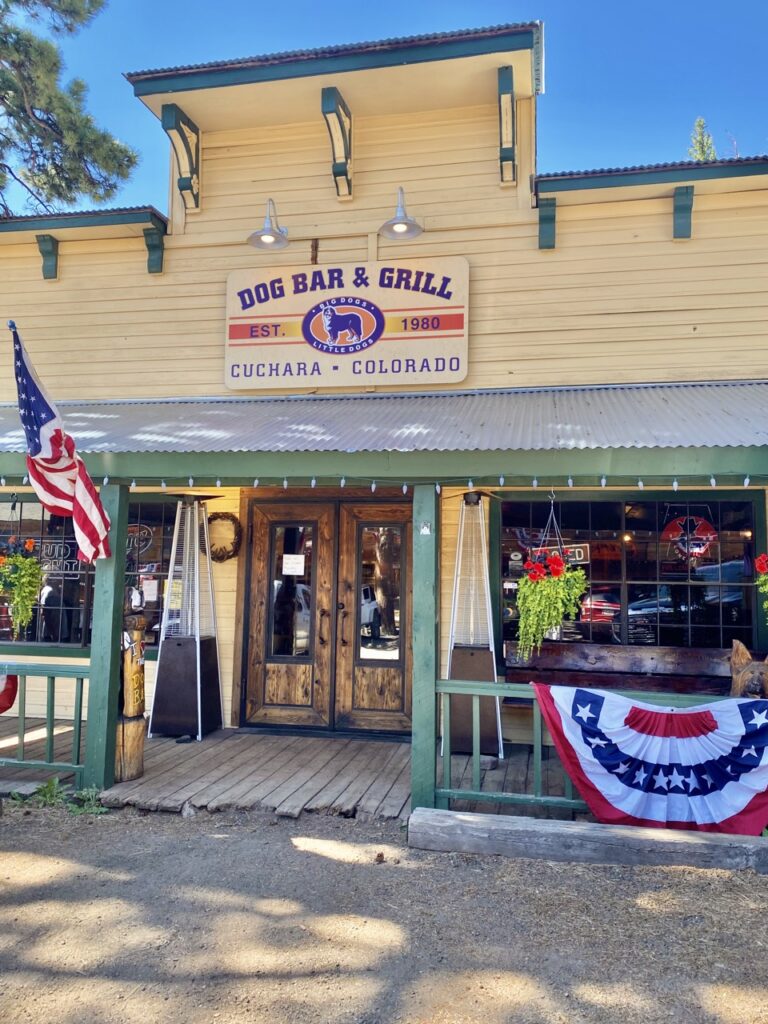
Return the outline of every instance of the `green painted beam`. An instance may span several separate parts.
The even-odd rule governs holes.
[[[653,487],[668,490],[673,478],[705,487],[713,473],[719,484],[737,488],[748,473],[755,484],[768,480],[768,446],[739,448],[679,448],[528,451],[404,452],[305,452],[259,453],[239,452],[82,454],[93,478],[98,484],[106,474],[112,480],[157,486],[165,478],[168,487],[186,487],[190,477],[197,486],[213,487],[219,478],[223,486],[249,486],[257,476],[263,484],[279,482],[287,475],[291,484],[304,485],[314,476],[320,484],[336,484],[343,475],[349,486],[361,481],[396,482],[438,481],[443,484],[464,485],[468,479],[496,486],[501,473],[509,486],[529,486],[535,477],[541,488],[564,488],[570,475],[578,486],[591,486],[599,490],[601,477],[605,475],[608,486],[631,485],[643,477],[646,490]],[[22,453],[4,453],[0,455],[0,473],[10,485],[19,486],[27,471]]]
[[[95,569],[90,681],[88,691],[88,720],[84,780],[84,787],[108,788],[114,781],[116,729],[121,658],[121,640],[128,510],[128,488],[124,485],[110,484],[101,488],[102,503],[111,520],[109,539],[111,549],[114,553],[111,558],[97,560]]]
[[[503,614],[501,558],[501,535],[502,531],[501,514],[501,502],[491,497],[489,507],[489,531],[488,540],[489,562],[489,575],[494,636],[494,653],[497,664],[503,664],[504,659],[503,648]]]
[[[44,280],[56,280],[58,277],[58,258],[59,242],[55,237],[49,234],[37,234],[36,239],[39,251],[42,257],[42,275]]]
[[[694,186],[680,186],[674,189],[673,200],[673,239],[690,239],[692,234],[692,214],[694,195]]]
[[[556,198],[541,198],[538,203],[539,217],[538,227],[539,231],[538,236],[538,245],[539,249],[554,249],[556,246]]]
[[[134,209],[94,211],[66,214],[49,214],[0,219],[0,233],[22,231],[49,231],[57,229],[82,228],[94,228],[110,226],[149,224],[164,232],[167,228],[167,219],[152,206]]]
[[[438,674],[439,642],[437,630],[438,604],[438,561],[439,539],[438,497],[432,485],[418,485],[414,488],[413,505],[413,569],[412,578],[413,622],[412,633],[413,655],[412,712],[411,796],[412,807],[434,807],[436,778],[435,749],[437,726],[435,682]]]

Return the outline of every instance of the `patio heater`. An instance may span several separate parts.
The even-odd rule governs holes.
[[[201,740],[203,736],[221,727],[223,719],[218,650],[206,502],[190,498],[178,502],[161,626],[154,696],[149,725],[149,736],[159,735],[180,737],[187,736]]]
[[[488,555],[483,498],[477,491],[470,491],[463,495],[460,513],[449,639],[448,678],[454,680],[496,681],[496,671]],[[500,707],[498,697],[480,697],[480,753],[503,757]],[[472,753],[472,696],[451,694],[451,753]]]

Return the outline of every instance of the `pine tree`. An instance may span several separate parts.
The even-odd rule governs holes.
[[[97,125],[84,107],[88,88],[79,78],[61,85],[62,58],[59,46],[28,29],[30,22],[46,20],[54,34],[72,34],[90,22],[100,11],[107,0],[0,0],[0,216],[12,216],[10,191],[14,183],[26,192],[28,209],[49,213],[84,196],[98,203],[110,199],[129,176],[137,160],[136,153]]]
[[[693,161],[700,162],[715,160],[717,159],[717,154],[712,136],[708,130],[704,118],[700,117],[695,120],[691,136],[691,144],[688,151],[690,157]]]

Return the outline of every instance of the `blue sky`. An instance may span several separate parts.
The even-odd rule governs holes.
[[[85,31],[63,42],[67,77],[82,77],[90,87],[89,108],[100,124],[141,152],[141,163],[132,180],[109,205],[151,205],[166,209],[168,143],[157,121],[135,97],[122,72],[366,40],[539,19],[545,23],[546,93],[539,100],[539,171],[546,172],[686,159],[690,130],[696,116],[705,116],[720,156],[768,153],[768,78],[765,74],[768,15],[767,0],[746,0],[731,7],[709,0],[627,3],[622,0],[548,0],[451,2],[390,0],[386,3],[321,3],[306,0],[269,4],[253,0],[113,0]]]

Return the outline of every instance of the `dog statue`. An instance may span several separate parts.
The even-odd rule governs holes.
[[[734,640],[730,659],[732,680],[730,695],[736,697],[745,697],[757,699],[768,699],[768,658],[764,661],[757,661],[753,660],[747,648],[739,640]]]

